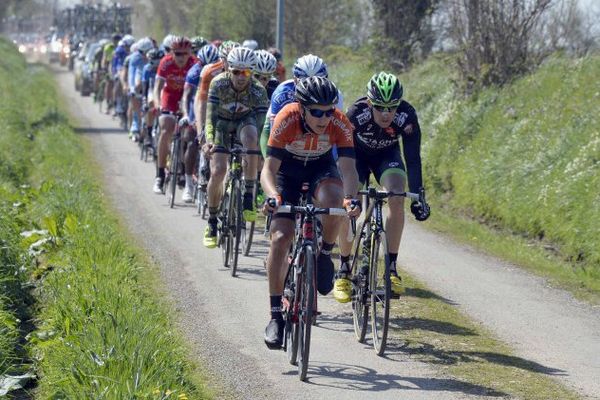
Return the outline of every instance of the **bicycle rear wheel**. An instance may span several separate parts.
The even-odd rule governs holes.
[[[368,242],[370,239],[368,232],[368,225],[369,221],[365,221],[359,228],[356,246],[354,250],[352,266],[351,271],[354,273],[352,299],[353,325],[356,338],[359,343],[364,343],[367,330],[369,318],[369,301],[368,290],[369,276],[364,273],[368,271],[369,249]],[[367,265],[367,268],[362,267]]]
[[[298,364],[299,374],[299,378],[302,382],[306,380],[310,352],[311,330],[315,313],[313,308],[316,293],[315,290],[315,277],[316,259],[312,247],[306,246],[303,252],[303,257],[304,269],[301,274],[300,278],[303,282],[300,292],[300,305],[298,327],[299,333],[298,347],[299,357]]]
[[[252,244],[255,227],[255,221],[249,223],[244,221],[244,230],[242,238],[243,238],[243,253],[245,257],[249,255]],[[255,202],[256,196],[256,184],[253,193],[253,203]]]
[[[376,352],[380,357],[385,351],[388,335],[391,293],[391,284],[389,272],[389,265],[386,261],[387,249],[387,244],[385,232],[381,231],[372,235],[370,259],[370,280],[369,285],[371,292],[371,323],[373,342]]]
[[[240,244],[242,225],[244,222],[242,212],[243,212],[242,195],[240,185],[240,181],[236,180],[234,186],[234,206],[231,213],[234,218],[231,225],[233,236],[232,261],[231,276],[235,277],[236,275],[240,249]]]

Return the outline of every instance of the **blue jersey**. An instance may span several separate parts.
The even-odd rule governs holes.
[[[141,52],[137,51],[131,55],[129,60],[128,77],[128,84],[131,93],[133,93],[137,84],[141,83],[143,70],[146,63],[145,56]]]
[[[128,54],[127,50],[122,46],[118,46],[115,50],[112,61],[111,66],[111,71],[113,76],[116,76],[118,72],[122,69],[124,62],[124,61]]]
[[[147,63],[144,67],[142,71],[142,75],[141,80],[143,87],[147,88],[147,92],[151,92],[154,88],[155,78],[157,69],[157,65],[152,65],[151,63]],[[142,93],[147,96],[149,93]]]
[[[190,86],[191,88],[190,94],[188,98],[188,105],[187,103],[188,115],[190,121],[195,121],[194,102],[196,92],[200,82],[200,76],[201,72],[204,67],[199,61],[189,70],[186,76],[185,84]]]

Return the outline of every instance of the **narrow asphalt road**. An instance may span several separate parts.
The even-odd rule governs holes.
[[[234,278],[222,267],[220,250],[207,250],[202,247],[201,238],[205,223],[195,212],[195,208],[181,204],[179,191],[176,208],[169,210],[165,196],[152,194],[154,165],[140,161],[138,147],[129,141],[114,119],[100,113],[90,98],[83,98],[73,90],[73,75],[61,69],[55,69],[57,82],[67,105],[78,124],[77,131],[89,138],[106,181],[106,193],[134,236],[160,266],[161,276],[178,313],[178,326],[190,343],[190,351],[207,372],[231,390],[227,395],[236,398],[259,399],[284,395],[290,399],[316,399],[342,397],[346,400],[364,398],[448,399],[479,398],[499,395],[491,389],[444,376],[430,366],[414,360],[401,350],[401,343],[391,343],[386,358],[377,357],[369,346],[357,343],[352,332],[350,307],[338,305],[330,296],[318,298],[323,315],[313,335],[308,383],[298,382],[296,367],[289,365],[284,352],[267,350],[262,340],[263,330],[269,318],[266,275],[262,263],[268,247],[261,235],[250,257],[241,258],[238,278]],[[514,348],[519,356],[542,365],[562,382],[591,398],[600,398],[600,310],[574,300],[568,293],[548,287],[544,281],[502,261],[481,254],[410,223],[406,227],[399,262],[438,294],[450,300]]]

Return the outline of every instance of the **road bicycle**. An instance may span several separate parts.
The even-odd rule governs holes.
[[[408,192],[396,193],[384,191],[379,191],[373,187],[369,187],[365,190],[359,191],[359,195],[366,196],[365,206],[366,210],[364,219],[359,228],[353,246],[353,258],[351,270],[353,275],[352,282],[352,304],[354,332],[358,341],[364,343],[370,314],[373,345],[377,354],[381,356],[385,351],[388,335],[390,311],[390,301],[393,297],[390,278],[390,263],[387,259],[388,251],[386,234],[383,222],[383,206],[387,198],[397,196],[405,197],[425,203],[424,192],[417,194]]]
[[[229,154],[229,172],[226,179],[224,196],[221,202],[219,213],[219,223],[217,234],[218,235],[217,242],[222,249],[223,263],[226,268],[231,267],[231,276],[236,276],[239,256],[242,227],[245,223],[243,216],[243,193],[244,187],[242,179],[242,157],[245,155],[257,155],[262,154],[257,150],[246,150],[233,143],[230,150],[223,148],[216,149],[215,152]]]
[[[282,312],[285,323],[283,348],[287,354],[290,364],[298,366],[300,381],[306,381],[310,352],[312,326],[316,323],[318,312],[317,305],[316,274],[318,247],[320,233],[317,227],[318,215],[326,215],[347,216],[347,211],[342,208],[318,208],[309,202],[303,206],[284,205],[277,208],[276,213],[292,213],[296,215],[295,236],[288,259],[288,267],[282,299]],[[272,213],[267,216],[266,231],[270,228]]]

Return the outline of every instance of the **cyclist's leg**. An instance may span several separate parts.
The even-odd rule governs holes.
[[[265,344],[271,349],[280,349],[283,343],[283,333],[284,323],[281,311],[281,303],[287,271],[287,256],[294,236],[295,218],[293,214],[274,214],[271,222],[270,235],[271,240],[266,265],[269,284],[269,292],[271,311],[271,318],[265,330]],[[292,178],[277,174],[277,185],[282,197],[282,201],[285,203],[297,204],[300,194],[300,189],[301,183]]]
[[[244,206],[244,216],[245,220],[251,222],[256,219],[256,212],[254,209],[254,198],[253,200],[254,187],[256,183],[258,159],[259,155],[246,155],[243,165],[243,169],[245,181]],[[250,117],[243,121],[239,129],[240,133],[240,140],[245,149],[257,151],[258,149],[258,134],[255,121],[253,117]]]
[[[133,135],[138,135],[133,139],[139,142],[140,138],[139,136],[140,134],[140,128],[141,124],[140,122],[141,104],[141,100],[134,93],[130,98],[130,102],[129,102],[131,110],[132,117],[131,122],[131,130],[130,130]]]
[[[170,145],[174,131],[176,122],[175,116],[168,114],[163,114],[159,117],[159,121],[161,132],[158,145],[158,155],[156,176],[154,190],[155,193],[160,193],[164,182],[167,159],[170,149]]]
[[[333,288],[334,266],[331,257],[331,252],[338,236],[341,224],[347,220],[343,218],[336,216],[323,215],[321,219],[322,225],[322,236],[323,240],[322,247],[317,260],[317,288],[319,292],[324,295],[330,292]],[[316,206],[325,208],[334,207],[342,207],[344,194],[341,180],[336,166],[333,164],[327,169],[321,169],[316,177],[317,179],[313,183],[314,188],[313,193],[314,201]]]
[[[111,78],[109,74],[105,79],[106,79],[105,92],[105,99],[107,104],[106,113],[107,114],[109,114],[114,105],[113,97],[114,87],[114,82]]]
[[[193,175],[195,172],[198,155],[198,143],[196,133],[194,127],[194,123],[192,122],[184,135],[184,140],[187,144],[184,155],[185,177],[185,187],[182,196],[183,202],[192,202],[194,189]]]
[[[348,241],[348,236],[350,228],[348,224],[341,224],[339,238],[340,253],[342,264],[339,270],[346,272],[350,272],[350,264],[349,259],[352,248],[353,240]],[[356,150],[356,167],[359,179],[360,187],[362,187],[366,181],[370,173],[370,169],[367,156]]]
[[[392,289],[395,294],[399,294],[403,291],[401,281],[396,272],[396,264],[399,247],[404,226],[404,197],[395,196],[388,198],[387,202],[389,211],[386,216],[385,227],[388,249],[388,253],[387,257],[390,264]],[[391,151],[386,151],[384,156],[378,159],[380,160],[379,164],[374,170],[375,176],[386,191],[399,192],[403,192],[405,187],[406,175],[405,171],[398,148],[395,148]]]

